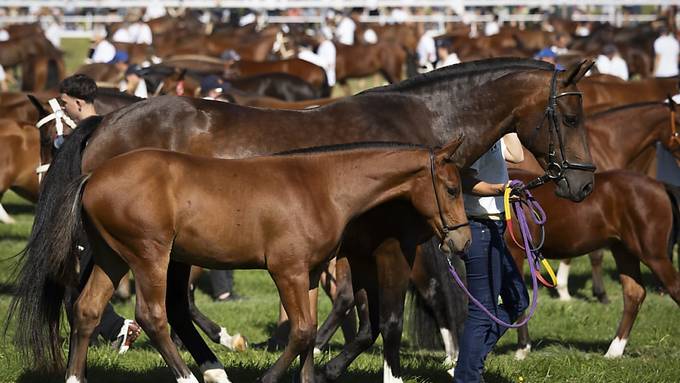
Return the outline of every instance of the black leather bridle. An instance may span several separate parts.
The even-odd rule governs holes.
[[[596,168],[594,164],[590,163],[582,163],[570,162],[566,159],[563,139],[560,133],[560,124],[557,118],[557,100],[562,97],[569,96],[578,96],[582,99],[583,96],[581,92],[571,91],[557,94],[557,79],[558,71],[556,70],[552,74],[549,100],[544,115],[536,129],[536,134],[542,127],[546,119],[548,120],[549,136],[548,163],[544,175],[537,178],[527,183],[526,188],[529,189],[539,186],[550,180],[558,180],[564,178],[564,174],[567,169],[595,172]],[[557,137],[560,152],[562,159],[561,164],[558,160],[555,151],[554,135]]]
[[[441,222],[442,222],[442,230],[445,237],[449,233],[462,227],[469,226],[469,222],[467,222],[451,226],[447,222],[443,213],[439,199],[435,178],[435,160],[434,151],[430,148],[430,169],[433,188],[434,189],[435,199]],[[443,237],[442,241],[446,239]]]

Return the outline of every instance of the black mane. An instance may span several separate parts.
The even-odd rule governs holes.
[[[503,57],[462,63],[445,67],[407,79],[401,82],[380,87],[369,89],[360,93],[383,92],[397,92],[409,90],[420,86],[445,79],[476,76],[501,70],[524,69],[535,69],[553,71],[555,70],[554,65],[546,62],[530,59]]]

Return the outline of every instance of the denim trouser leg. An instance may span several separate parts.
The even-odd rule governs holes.
[[[504,221],[471,220],[472,242],[470,249],[465,258],[468,288],[471,294],[488,310],[500,319],[507,322],[515,319],[526,306],[528,299],[526,289],[516,267],[505,247],[503,236],[505,225]],[[468,315],[460,341],[460,352],[454,375],[454,382],[479,382],[486,357],[498,340],[508,328],[495,324],[480,308],[470,301],[468,308]],[[502,295],[504,304],[499,306],[497,298]]]

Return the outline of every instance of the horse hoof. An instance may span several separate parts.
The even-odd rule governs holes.
[[[248,347],[247,339],[241,335],[239,334],[235,334],[232,339],[232,350],[241,352],[245,351]]]
[[[598,300],[601,304],[609,304],[610,302],[606,293],[602,293],[604,294],[600,294],[596,295],[596,296]]]
[[[567,292],[559,291],[558,289],[559,299],[560,301],[567,302],[572,300],[572,299],[571,295]]]
[[[454,375],[454,373],[455,367],[451,367],[451,368],[447,370],[447,372],[452,378]]]
[[[528,345],[523,348],[516,350],[515,356],[515,360],[525,360],[531,350],[531,345]]]

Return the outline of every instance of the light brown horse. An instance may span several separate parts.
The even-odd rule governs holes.
[[[595,174],[597,186],[589,198],[580,203],[574,203],[553,197],[553,185],[546,185],[531,191],[544,209],[548,218],[545,227],[545,241],[542,252],[545,257],[551,259],[563,259],[578,256],[603,247],[610,247],[615,260],[623,290],[624,309],[614,340],[604,356],[610,358],[620,357],[623,353],[634,322],[645,297],[640,268],[641,261],[657,276],[675,302],[680,305],[680,275],[667,256],[667,250],[677,242],[674,226],[679,216],[677,203],[680,189],[670,186],[633,172],[619,170]],[[510,233],[506,233],[506,241],[521,271],[524,255],[510,237]],[[517,169],[511,169],[510,178],[528,182],[534,175]],[[529,218],[534,238],[540,237],[537,228]]]
[[[40,161],[40,154],[39,133],[32,123],[18,121],[13,119],[0,118],[0,201],[5,192],[10,189],[32,202],[37,201],[38,193],[38,180],[36,169]],[[15,222],[0,204],[0,222],[8,224]]]
[[[357,78],[369,76],[377,73],[381,73],[387,82],[393,83],[401,80],[403,67],[406,57],[406,52],[398,43],[392,42],[380,42],[376,44],[364,44],[346,45],[338,43],[335,44],[337,52],[336,57],[336,77],[338,82],[344,83],[351,78]]]
[[[262,382],[276,382],[299,354],[301,363],[301,382],[314,382],[313,350],[316,324],[309,307],[308,290],[318,284],[318,275],[324,263],[337,253],[346,227],[353,218],[381,204],[396,200],[408,201],[442,240],[443,251],[461,252],[469,245],[470,237],[461,196],[460,177],[451,157],[462,141],[461,137],[435,151],[420,146],[400,144],[353,144],[294,151],[277,156],[235,160],[213,159],[160,150],[140,150],[116,157],[72,183],[53,222],[55,230],[35,238],[42,243],[60,243],[50,255],[53,263],[41,283],[55,277],[70,281],[75,275],[73,246],[79,223],[82,202],[83,222],[95,250],[95,266],[75,306],[67,372],[68,382],[84,382],[87,350],[91,334],[121,277],[131,268],[135,276],[137,296],[136,317],[171,369],[178,382],[196,382],[170,339],[168,324],[193,330],[188,336],[198,336],[188,315],[186,284],[191,263],[211,268],[264,268],[270,272],[291,321],[290,341],[280,358],[263,376]],[[205,381],[225,383],[229,381],[221,366],[201,365]],[[182,270],[183,282],[168,281],[168,269]],[[59,227],[69,227],[73,232],[62,239]],[[52,301],[48,305],[61,306],[62,302]],[[56,348],[60,341],[52,339]]]
[[[611,107],[639,102],[650,101],[660,101],[666,99],[667,96],[677,94],[679,90],[680,77],[664,78],[654,78],[635,81],[624,82],[616,81],[608,81],[606,78],[593,76],[593,78],[585,77],[579,85],[583,93],[583,105],[584,109],[591,113],[605,110]]]

